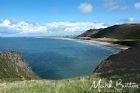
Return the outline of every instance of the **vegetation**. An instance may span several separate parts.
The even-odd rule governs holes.
[[[91,37],[95,34],[101,30],[103,29],[91,29],[89,30],[88,30],[77,37]]]
[[[112,78],[116,79],[114,78],[122,78],[126,81],[134,81],[140,83],[139,79],[140,81],[140,46],[136,46],[131,48],[130,48],[124,51],[121,51],[120,53],[113,55],[112,55],[102,62],[101,63],[96,69],[95,72],[100,73],[100,76],[106,78],[112,79]]]
[[[140,39],[140,24],[123,24],[119,25],[116,25],[112,26],[102,29],[92,29],[88,30],[82,34],[77,37],[85,37],[100,38],[104,38],[104,37],[108,38],[112,38],[121,40],[126,39],[131,39],[135,40]]]
[[[24,80],[37,79],[38,77],[33,73],[31,69],[27,64],[26,62],[21,55],[13,51],[8,51],[0,53],[0,81],[9,81],[20,80]]]
[[[135,40],[136,39],[140,39],[140,24],[124,24],[120,25],[115,25],[101,30],[97,33],[96,33],[90,37],[97,38],[101,38],[105,37],[108,38],[123,39],[131,39]]]
[[[96,88],[92,87],[93,81],[97,81],[98,83],[99,79],[99,78],[94,75],[90,75],[92,76],[82,77],[78,79],[64,80],[39,80],[21,81],[11,82],[1,83],[0,86],[0,93],[99,93],[99,90]],[[106,93],[104,92],[113,93],[139,93],[139,91],[137,88],[133,88],[127,89],[129,88],[124,88],[124,89],[120,91],[116,91],[115,89],[111,88],[103,88],[100,93]],[[104,79],[102,79],[104,83],[105,82],[109,82]]]

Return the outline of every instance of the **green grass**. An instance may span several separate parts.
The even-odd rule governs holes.
[[[96,75],[92,75],[90,76],[82,77],[79,79],[63,80],[30,80],[10,82],[6,82],[0,83],[0,93],[99,93],[98,89],[92,88],[90,89],[92,90],[89,90],[93,82],[93,81],[97,81],[101,78],[94,76]],[[139,93],[139,91],[140,89],[124,89],[123,91],[117,92],[119,93]],[[101,89],[101,93],[106,93],[104,92],[112,93],[116,93],[116,91],[114,89],[104,88],[106,89]],[[107,80],[103,79],[104,82],[107,82]]]

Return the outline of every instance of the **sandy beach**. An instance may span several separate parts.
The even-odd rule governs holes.
[[[122,45],[116,44],[114,44],[106,42],[104,42],[93,40],[82,40],[90,43],[98,44],[106,46],[115,48],[123,50],[125,50],[131,47]]]

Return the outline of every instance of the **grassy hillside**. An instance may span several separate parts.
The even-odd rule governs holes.
[[[124,51],[121,51],[120,53],[113,55],[112,55],[105,60],[96,68],[95,72],[100,73],[100,76],[106,78],[124,78],[124,80],[129,81],[133,81],[138,82],[140,83],[139,79],[140,81],[140,46],[136,46],[131,48],[130,48]]]
[[[0,53],[0,81],[6,81],[21,80],[36,79],[38,78],[32,71],[29,67],[26,62],[21,55],[13,51],[8,51]]]
[[[96,38],[101,38],[105,37],[109,38],[124,39],[140,39],[140,24],[124,24],[120,25],[115,25],[104,29],[99,31],[99,32],[91,36],[91,37]]]
[[[90,37],[94,35],[96,33],[102,29],[91,29],[89,30],[88,30],[77,37]]]
[[[104,38],[104,37],[108,38],[121,39],[121,40],[124,39],[133,39],[135,40],[140,39],[140,24],[123,24],[119,25],[116,25],[112,26],[102,29],[91,29],[85,32],[78,36],[79,37],[85,37],[100,38]]]
[[[21,81],[15,82],[9,83],[11,82],[1,83],[0,86],[0,93],[135,93],[139,93],[140,90],[138,89],[133,88],[129,89],[130,88],[124,88],[124,89],[120,91],[116,91],[115,89],[107,88],[103,88],[102,87],[101,92],[98,91],[98,88],[96,88],[92,87],[93,81],[99,82],[99,78],[98,78],[93,75],[90,76],[84,77],[83,77],[79,79],[63,80],[38,80],[32,81],[34,80],[26,81]],[[103,79],[101,80],[104,82],[108,82],[107,80]]]

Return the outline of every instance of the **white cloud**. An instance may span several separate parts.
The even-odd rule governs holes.
[[[11,30],[15,31],[19,31],[21,33],[33,33],[46,31],[48,29],[44,26],[42,26],[30,23],[22,21],[16,21],[18,22],[6,19],[5,21],[4,19],[2,23],[0,23],[0,28],[3,27],[7,28],[8,29],[10,30],[8,31],[13,31]]]
[[[0,24],[0,36],[23,36],[21,35],[26,36],[28,36],[36,34],[40,35],[38,34],[46,33],[47,29],[47,27],[39,25],[38,25],[32,23],[21,21],[15,21],[6,19],[6,20],[1,21]]]
[[[14,21],[6,19],[7,20],[0,21],[0,36],[4,35],[4,36],[8,35],[25,36],[32,36],[37,35],[35,36],[44,35],[42,36],[47,35],[45,36],[54,35],[52,36],[59,35],[76,35],[80,34],[85,31],[89,29],[91,29],[96,28],[94,29],[100,28],[104,28],[108,26],[103,23],[87,22],[55,22],[47,23],[43,25],[35,24],[36,23],[31,23],[23,21]]]
[[[3,22],[3,25],[7,26],[11,24],[12,23],[8,20],[6,18]]]
[[[111,11],[116,10],[124,10],[128,9],[128,6],[124,4],[122,4],[118,2],[116,1],[118,0],[105,0],[104,6],[107,10]]]
[[[81,13],[86,13],[84,14],[88,13],[91,13],[93,9],[93,8],[92,4],[88,3],[83,3],[79,5],[78,9],[79,9]]]
[[[67,35],[77,35],[89,29],[97,28],[95,29],[100,28],[104,28],[107,26],[103,23],[99,23],[89,22],[53,22],[51,23],[47,23],[46,26],[48,27],[48,31],[51,31],[52,35],[53,34],[57,33]]]
[[[140,10],[140,2],[138,2],[134,4],[134,7],[139,10]]]

